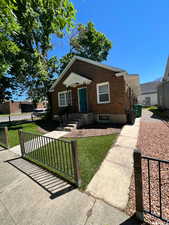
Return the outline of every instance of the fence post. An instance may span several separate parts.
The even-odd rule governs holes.
[[[74,171],[76,182],[78,186],[78,188],[81,184],[80,173],[79,160],[78,156],[77,141],[75,140],[71,140],[72,153],[73,163]]]
[[[8,150],[9,148],[9,144],[8,131],[8,127],[4,127],[5,139],[5,143]]]
[[[24,142],[23,137],[22,130],[18,130],[18,134],[20,143],[21,153],[22,157],[23,157],[25,153]]]
[[[33,122],[33,114],[31,112],[31,119]]]
[[[134,169],[135,185],[135,192],[136,208],[136,216],[140,221],[144,221],[144,214],[143,209],[144,211],[143,202],[143,192],[142,177],[142,173],[141,156],[141,152],[139,150],[135,149],[134,152]]]
[[[11,115],[9,113],[9,122],[11,122]]]

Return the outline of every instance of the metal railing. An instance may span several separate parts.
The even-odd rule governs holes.
[[[8,128],[6,127],[0,127],[0,146],[4,147],[5,148],[9,148],[8,133]]]
[[[65,179],[79,186],[80,184],[79,159],[78,161],[78,159],[77,144],[75,140],[71,141],[67,140],[62,140],[35,134],[21,131],[19,131],[19,135],[21,148],[22,157],[27,159],[35,163],[40,166],[44,167],[44,168],[61,176]]]
[[[139,152],[138,150],[134,152],[135,185],[136,199],[136,215],[139,219],[143,220],[144,218],[144,214],[146,214],[154,217],[161,220],[162,221],[169,223],[169,197],[168,192],[169,184],[168,179],[169,181],[169,161],[167,160],[159,160],[161,159],[146,156],[142,156],[140,150]]]

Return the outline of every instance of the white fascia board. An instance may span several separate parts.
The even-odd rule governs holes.
[[[81,85],[85,84],[87,85],[91,83],[93,81],[80,75],[72,72],[63,82],[63,83],[66,87],[70,87],[76,85],[76,84]]]
[[[62,78],[67,71],[76,60],[77,60],[89,63],[90,64],[95,65],[99,67],[103,68],[116,72],[126,72],[126,71],[119,68],[113,67],[108,66],[92,60],[78,56],[74,56],[71,61],[70,61],[66,67],[62,72],[59,77],[53,84],[49,90],[49,92],[53,92],[55,87],[57,84]]]

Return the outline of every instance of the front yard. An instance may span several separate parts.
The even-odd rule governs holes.
[[[101,129],[95,128],[94,133],[92,131],[92,135],[97,134],[95,135],[102,134],[102,136],[86,137],[64,137],[61,139],[72,140],[77,140],[77,144],[79,156],[80,164],[80,171],[82,182],[81,189],[85,189],[88,184],[100,166],[106,155],[108,151],[115,142],[117,137],[120,131],[119,127],[118,129],[112,128],[113,130],[108,129],[108,130]],[[47,132],[55,129],[55,125],[51,122],[42,120],[43,121],[37,120],[39,121],[22,123],[15,122],[11,124],[7,124],[8,126],[9,143],[10,147],[15,146],[19,144],[18,130],[22,129],[23,131],[32,133],[42,135]],[[49,146],[45,145],[39,149],[35,150],[31,153],[33,157],[35,153],[38,157],[39,161],[43,161],[42,157],[48,157],[49,162],[54,156],[51,154],[54,154],[50,147],[51,143],[48,143]],[[107,132],[107,135],[103,135],[104,131]],[[44,153],[36,154],[37,151]],[[88,133],[91,133],[91,129],[89,129]],[[85,136],[87,131],[85,130]],[[100,130],[103,132],[100,133]],[[98,134],[96,132],[98,130]],[[113,132],[110,134],[108,133]]]
[[[18,145],[19,143],[18,130],[21,129],[24,131],[29,132],[35,133],[38,134],[44,134],[41,130],[40,132],[39,126],[34,122],[29,123],[29,122],[27,123],[20,124],[16,125],[13,125],[8,127],[9,145],[11,147]]]
[[[98,169],[99,168],[107,153],[116,140],[117,136],[117,134],[113,134],[111,135],[92,137],[80,138],[76,138],[77,142],[78,151],[80,164],[80,171],[82,183],[80,188],[84,190]],[[52,171],[57,173],[58,171],[50,168],[56,167],[61,168],[62,168],[64,163],[64,166],[68,172],[71,170],[69,164],[65,164],[65,160],[66,158],[69,163],[70,156],[68,151],[64,151],[66,150],[65,144],[61,143],[64,156],[59,155],[58,150],[58,145],[52,141],[38,149],[35,150],[30,153],[27,154],[27,158],[48,169]],[[71,140],[69,137],[67,140]],[[52,160],[58,158],[54,161]],[[57,160],[57,165],[55,164],[56,162]],[[44,156],[45,158],[45,163],[44,160]],[[47,164],[46,162],[48,162],[48,166]]]

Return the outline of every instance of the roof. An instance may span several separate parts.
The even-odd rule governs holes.
[[[140,85],[141,87],[141,94],[143,94],[157,92],[158,85],[160,84],[160,81],[152,81],[154,82],[150,82],[144,83]]]
[[[78,56],[74,56],[70,62],[68,64],[65,69],[64,69],[59,77],[53,84],[49,90],[49,92],[53,92],[55,87],[57,84],[62,78],[67,71],[72,65],[76,60],[82,61],[96,66],[109,70],[114,71],[112,72],[117,72],[117,77],[119,72],[120,77],[122,74],[120,73],[126,72],[125,70],[115,67],[113,67],[97,62],[90,59],[85,58]]]

